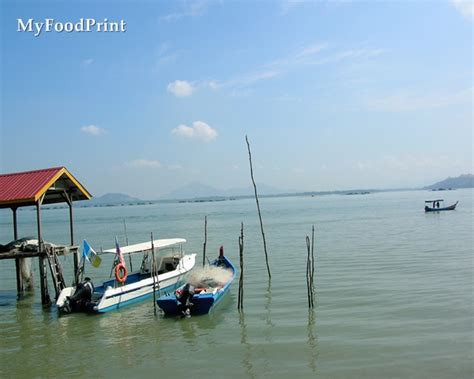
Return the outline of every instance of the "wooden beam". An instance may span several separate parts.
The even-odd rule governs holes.
[[[46,264],[44,255],[39,255],[39,270],[40,278],[41,298],[42,304],[45,306],[51,304],[51,300],[48,292],[47,277]],[[36,203],[37,213],[37,218],[38,240],[38,251],[43,253],[42,227],[41,229],[41,208],[42,202],[44,198],[44,194]]]
[[[34,251],[22,251],[18,249],[15,249],[10,251],[6,252],[0,254],[0,260],[8,259],[25,258],[30,258],[42,256],[45,256],[45,252],[39,252],[38,250]],[[78,251],[78,246],[67,247],[65,246],[56,246],[56,255],[60,256],[64,255],[70,252],[74,253]]]
[[[73,198],[71,193],[66,191],[63,191],[62,195],[65,200],[67,203],[69,208],[70,230],[70,241],[71,246],[74,245],[73,214]],[[73,254],[74,274],[74,278],[76,278],[78,272],[79,266],[79,260],[77,251]]]
[[[15,262],[16,279],[17,289],[17,297],[19,298],[23,296],[24,292],[24,285],[22,275],[21,276],[20,259],[16,257]],[[13,230],[14,240],[18,240],[17,216],[17,207],[12,207],[13,217]]]

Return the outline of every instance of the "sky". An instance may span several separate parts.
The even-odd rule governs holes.
[[[1,90],[0,173],[64,166],[96,197],[109,192],[119,192],[144,199],[156,199],[190,183],[199,182],[221,189],[249,187],[251,183],[245,135],[249,138],[256,181],[284,190],[315,191],[366,188],[401,188],[425,186],[445,178],[473,172],[473,41],[474,3],[470,1],[203,1],[1,1]],[[125,22],[125,32],[48,32],[19,31],[18,19],[78,23],[81,18]]]

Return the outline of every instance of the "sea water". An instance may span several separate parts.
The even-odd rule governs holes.
[[[473,189],[442,192],[447,204],[460,200],[456,211],[424,213],[424,201],[435,194],[427,191],[381,192],[360,195],[339,195],[260,198],[272,279],[268,278],[255,199],[196,203],[159,203],[129,206],[74,208],[75,243],[79,244],[84,237],[96,250],[113,248],[115,235],[121,244],[149,241],[151,231],[155,238],[187,238],[186,251],[197,253],[197,264],[201,266],[204,237],[204,216],[208,218],[207,257],[213,260],[222,244],[228,257],[239,267],[239,237],[242,222],[244,233],[244,311],[237,312],[238,275],[228,296],[211,314],[184,319],[155,315],[151,298],[128,308],[101,315],[73,314],[59,318],[55,307],[43,309],[40,300],[37,259],[33,260],[35,292],[17,301],[14,262],[0,259],[0,378],[53,377],[189,377],[354,378],[473,378]],[[69,217],[67,208],[42,211],[44,239],[55,243],[69,243]],[[311,237],[312,224],[315,228],[315,272],[316,302],[314,310],[308,310],[306,279],[306,236]],[[32,210],[20,210],[18,214],[19,236],[36,236],[36,213]],[[13,234],[11,211],[3,209],[0,213],[0,244],[10,242]],[[85,267],[96,284],[109,277],[113,257],[104,257],[101,268]],[[60,257],[69,283],[72,277],[72,256]],[[134,270],[139,267],[141,257],[133,257]]]

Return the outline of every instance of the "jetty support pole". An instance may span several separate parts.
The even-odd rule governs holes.
[[[21,273],[20,258],[15,258],[16,277],[17,291],[17,297],[20,298],[24,293],[24,284],[23,279]],[[17,207],[12,207],[13,217],[13,230],[14,240],[18,240],[17,218]]]
[[[46,263],[45,261],[43,241],[42,237],[41,218],[41,207],[44,197],[44,195],[36,202],[37,218],[38,242],[39,262],[40,287],[41,291],[41,300],[43,305],[51,305],[51,300],[48,292],[47,277]]]
[[[266,265],[269,279],[271,279],[271,276],[269,264],[267,251],[266,242],[263,224],[261,213],[260,209],[258,196],[257,191],[257,187],[254,179],[252,161],[250,146],[247,136],[245,136],[246,141],[248,149],[249,161],[251,177],[254,189],[255,196],[256,202],[259,218],[261,230],[262,237],[263,241],[264,251],[266,261]]]
[[[72,247],[74,244],[74,238],[73,217],[73,202],[71,194],[65,191],[63,193],[63,197],[66,201],[68,205],[69,209],[69,213],[70,239],[70,243]],[[75,281],[78,276],[79,264],[78,252],[77,250],[73,253],[74,275]]]

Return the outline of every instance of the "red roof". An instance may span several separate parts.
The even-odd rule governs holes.
[[[44,195],[44,203],[52,203],[65,201],[60,194],[66,191],[72,194],[75,200],[90,199],[91,195],[87,191],[64,167],[57,167],[32,171],[6,174],[0,174],[0,208],[15,206],[30,205],[34,204]],[[53,187],[57,181],[61,181],[60,191]]]

